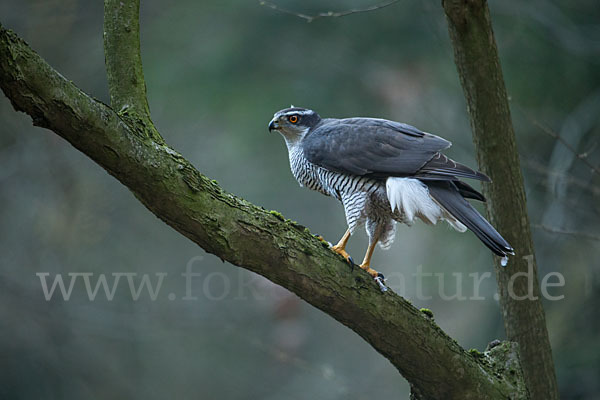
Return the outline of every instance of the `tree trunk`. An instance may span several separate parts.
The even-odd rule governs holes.
[[[486,0],[442,0],[447,18],[450,35],[454,49],[455,60],[466,99],[480,169],[492,178],[493,184],[483,184],[483,191],[487,199],[487,213],[490,221],[515,249],[515,257],[511,258],[507,267],[501,267],[499,257],[494,261],[506,333],[509,340],[518,343],[524,376],[531,398],[543,400],[558,399],[558,390],[543,308],[540,297],[536,263],[528,216],[523,181],[507,97],[488,7]],[[533,283],[530,288],[523,274],[531,274]],[[518,278],[510,278],[519,273]]]

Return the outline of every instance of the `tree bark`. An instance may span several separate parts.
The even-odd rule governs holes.
[[[164,140],[155,128],[150,118],[150,113],[146,93],[146,87],[143,72],[140,45],[139,12],[139,1],[104,0],[104,33],[103,37],[105,53],[105,60],[111,105],[113,109],[118,111],[123,119],[129,119],[131,123],[143,125],[150,136],[155,142],[164,144]]]
[[[0,25],[0,86],[15,108],[30,115],[35,125],[50,129],[95,161],[128,188],[156,216],[207,251],[231,263],[255,272],[288,289],[353,330],[390,361],[420,394],[421,398],[499,399],[526,398],[515,345],[507,342],[483,354],[468,353],[441,330],[431,318],[391,291],[382,293],[368,274],[358,268],[351,270],[343,259],[329,250],[305,228],[282,217],[279,213],[265,210],[222,190],[216,183],[200,173],[181,155],[166,145],[152,124],[140,98],[143,81],[133,84],[130,101],[117,79],[109,79],[112,105],[120,108],[118,112],[87,95],[53,69],[22,40]],[[127,76],[129,63],[114,60],[124,54],[115,49],[127,47],[121,41],[137,41],[128,48],[139,49],[139,34],[106,38],[106,62],[114,76]],[[138,7],[138,0],[122,0],[114,3],[107,0],[106,7]],[[105,36],[116,34],[118,30],[106,29]],[[137,12],[128,14],[129,19],[138,19]],[[127,26],[137,27],[137,22],[130,20]],[[121,107],[135,102],[136,107]],[[141,64],[133,68],[141,73]],[[139,56],[134,63],[141,63]]]
[[[483,191],[487,199],[487,213],[490,221],[515,249],[515,257],[511,258],[507,267],[501,267],[499,258],[495,259],[495,267],[505,328],[508,340],[518,343],[523,371],[527,387],[533,399],[558,399],[558,390],[544,313],[540,297],[535,256],[526,206],[524,186],[507,97],[488,7],[486,0],[442,0],[454,49],[455,60],[466,99],[479,165],[483,172],[492,178],[493,184],[483,184]],[[531,274],[534,283],[531,289],[522,273]],[[520,278],[511,278],[520,272]]]

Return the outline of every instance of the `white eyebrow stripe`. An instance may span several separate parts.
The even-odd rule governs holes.
[[[279,114],[275,114],[275,116],[280,116],[299,115],[305,115],[314,114],[314,111],[310,110],[297,110],[293,111],[288,111],[284,113]]]

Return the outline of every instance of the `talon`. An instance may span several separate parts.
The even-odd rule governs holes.
[[[370,267],[368,264],[364,264],[359,265],[359,267],[364,270],[375,279],[379,277],[381,275],[383,278],[383,275],[378,272]]]
[[[370,268],[368,264],[362,264],[361,263],[360,268],[364,270],[371,275],[377,284],[378,284],[379,288],[382,292],[385,292],[389,289],[384,285],[385,279],[384,275],[378,272],[371,268]]]
[[[340,255],[351,265],[351,266],[353,270],[354,264],[354,263],[351,257],[345,250],[346,245],[349,239],[351,234],[349,230],[347,230],[343,236],[337,244],[333,246],[330,245],[331,250],[336,253]]]
[[[355,265],[356,265],[353,260],[351,256],[349,256],[347,260],[350,263],[351,267],[351,272],[353,272]]]
[[[340,255],[353,267],[354,263],[352,257],[342,248],[337,245],[331,247],[331,250],[336,253]]]
[[[375,281],[378,285],[381,292],[385,292],[389,289],[385,286],[383,276],[382,274],[378,274],[378,276],[374,278]]]

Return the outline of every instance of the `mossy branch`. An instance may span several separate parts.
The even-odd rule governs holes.
[[[105,53],[105,61],[109,91],[111,102],[111,107],[119,112],[123,119],[129,120],[133,124],[145,126],[144,133],[149,135],[156,143],[164,143],[163,139],[155,128],[150,118],[150,113],[146,93],[146,87],[143,72],[140,45],[139,12],[140,5],[138,0],[104,0],[104,12],[103,37]]]
[[[157,139],[152,127],[135,119],[128,119],[108,106],[87,95],[53,69],[22,40],[0,26],[0,86],[15,108],[30,115],[35,125],[50,129],[95,161],[128,188],[156,216],[207,251],[231,263],[255,272],[288,289],[356,332],[392,363],[420,394],[424,398],[498,399],[519,398],[522,388],[515,382],[464,350],[438,327],[432,319],[392,292],[381,293],[373,280],[361,269],[350,270],[345,261],[325,247],[305,229],[227,192],[199,172],[180,154]]]

